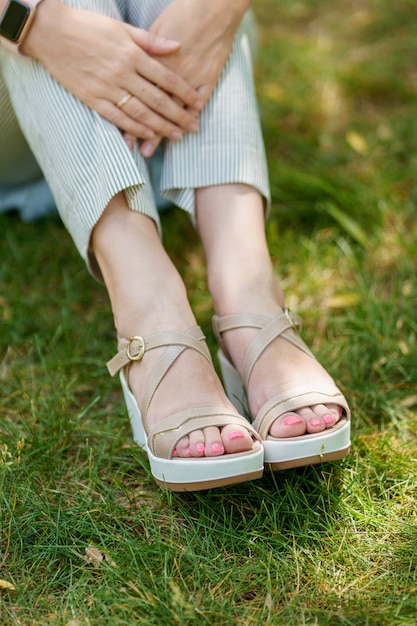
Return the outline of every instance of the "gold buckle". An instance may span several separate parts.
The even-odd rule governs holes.
[[[293,316],[290,310],[286,308],[284,310],[284,314],[287,319],[291,325],[291,329],[292,328],[295,330],[297,330],[297,326],[299,326]]]
[[[145,343],[144,339],[140,336],[132,336],[128,341],[126,349],[126,355],[130,361],[140,361],[143,357],[145,350]],[[131,346],[134,341],[138,342],[139,346],[138,347],[138,351],[136,354],[132,354],[131,350]]]

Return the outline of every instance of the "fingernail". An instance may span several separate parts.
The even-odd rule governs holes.
[[[144,138],[149,139],[153,138],[155,135],[155,134],[152,130],[148,129],[146,129],[143,134],[144,136]]]
[[[241,431],[233,431],[228,435],[228,439],[231,440],[242,438],[246,437],[245,436],[245,434]]]
[[[284,425],[288,425],[289,426],[301,423],[303,420],[300,418],[296,416],[290,416],[284,419]]]
[[[178,131],[174,131],[171,135],[170,137],[171,141],[176,142],[182,139],[182,133]]]
[[[197,100],[194,104],[194,108],[198,110],[199,110],[203,109],[204,105],[204,101],[200,100]]]
[[[178,48],[180,45],[181,44],[177,41],[169,39],[167,39],[164,41],[164,45],[167,47],[172,48]]]
[[[127,137],[124,138],[126,144],[130,151],[131,149],[132,151],[134,143],[132,139],[133,138]]]
[[[310,421],[310,425],[314,427],[316,426],[320,426],[321,425],[321,421],[318,419],[314,419]]]
[[[204,453],[205,449],[205,445],[202,443],[200,443],[196,445],[196,450],[198,454]]]
[[[153,153],[153,151],[154,149],[152,144],[150,143],[144,142],[141,147],[140,151],[142,155],[146,157],[150,157]]]
[[[188,126],[187,130],[190,132],[191,132],[195,133],[199,131],[199,127],[198,123],[192,123]]]
[[[323,417],[323,421],[327,424],[332,424],[334,420],[332,416],[328,415],[327,415]]]
[[[223,452],[223,446],[217,443],[216,443],[212,445],[212,449],[211,447],[213,453],[218,453]]]

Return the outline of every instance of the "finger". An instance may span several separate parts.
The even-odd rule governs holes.
[[[155,136],[155,132],[145,124],[137,121],[133,119],[122,110],[117,107],[107,100],[103,100],[94,104],[94,109],[101,115],[121,130],[136,138],[145,139],[150,139]]]
[[[156,136],[152,139],[146,140],[142,143],[140,150],[140,152],[144,157],[148,158],[152,156],[156,150],[162,140],[162,136]]]
[[[156,86],[141,78],[137,77],[136,81],[130,81],[129,86],[129,90],[136,98],[133,102],[129,102],[129,106],[123,107],[134,117],[143,114],[143,104],[151,111],[159,116],[159,125],[163,119],[165,122],[165,128],[154,126],[156,122],[156,118],[152,116],[152,121],[146,121],[144,122],[165,136],[169,136],[167,122],[181,128],[182,130],[192,132],[197,132],[199,128],[194,115],[186,110],[181,102],[173,98]],[[134,112],[133,104],[136,107]],[[171,128],[171,132],[175,129]]]
[[[129,133],[124,132],[123,134],[123,138],[126,144],[130,150],[133,150],[133,148],[137,138],[132,135]]]
[[[142,49],[151,54],[163,56],[172,54],[178,51],[181,45],[178,41],[171,40],[142,29],[127,25],[131,33],[133,39]]]
[[[202,101],[206,104],[210,98],[212,94],[215,87],[215,84],[208,83],[210,84],[205,84],[198,87],[197,91]]]
[[[204,105],[204,102],[198,92],[180,76],[168,68],[164,66],[155,59],[147,56],[145,64],[141,54],[138,65],[136,67],[136,71],[139,76],[143,76],[151,84],[155,85],[168,94],[175,96],[185,105],[187,105],[197,110],[201,110]]]

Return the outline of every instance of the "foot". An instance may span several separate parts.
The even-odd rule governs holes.
[[[283,338],[279,336],[265,349],[254,366],[247,391],[250,414],[254,420],[262,407],[274,396],[281,393],[306,384],[314,387],[318,390],[333,382],[331,377],[321,365],[301,350]],[[280,438],[295,437],[307,434],[321,432],[334,426],[341,417],[341,408],[334,404],[319,404],[312,406],[301,406],[297,411],[284,414],[274,421],[269,430],[270,435]],[[235,366],[241,375],[244,356],[250,342],[257,333],[258,329],[246,328],[238,328],[223,333],[223,340]],[[268,313],[261,313],[271,318],[283,311],[278,306],[273,312],[269,306]]]
[[[175,412],[196,407],[209,406],[238,414],[236,410],[226,397],[222,385],[213,368],[202,355],[191,349],[186,349],[176,360],[160,383],[150,404],[146,417],[146,430],[152,430],[160,420]],[[253,448],[253,440],[246,429],[238,425],[231,424],[221,428],[211,427],[194,431],[178,442],[174,455],[182,458],[191,457],[214,457],[226,454],[248,451]],[[129,385],[139,404],[146,383],[154,366],[165,348],[159,348],[146,353],[142,361],[132,363],[129,369]]]

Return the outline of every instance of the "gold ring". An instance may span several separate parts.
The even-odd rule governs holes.
[[[129,91],[120,101],[116,103],[117,108],[122,109],[129,101],[132,97],[132,95]]]

